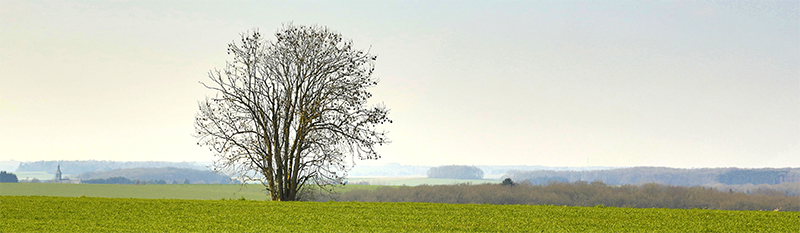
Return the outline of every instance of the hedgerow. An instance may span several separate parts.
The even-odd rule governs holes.
[[[721,192],[711,188],[699,187],[683,187],[654,184],[613,186],[606,185],[601,182],[574,182],[572,183],[552,183],[545,185],[518,184],[514,185],[488,184],[472,185],[468,184],[452,185],[424,185],[409,187],[380,187],[372,190],[358,189],[331,196],[321,196],[316,201],[326,201],[330,199],[341,201],[386,202],[405,202],[499,204],[590,206],[600,205],[618,207],[690,209],[695,208],[721,210],[763,210],[800,211],[800,196],[786,196],[781,193],[761,194],[750,194],[731,192]]]

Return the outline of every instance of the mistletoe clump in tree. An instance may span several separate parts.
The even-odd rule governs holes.
[[[300,199],[311,184],[324,188],[333,184],[342,184],[348,168],[347,159],[379,159],[374,147],[390,142],[384,132],[376,129],[377,125],[392,122],[387,116],[388,110],[384,105],[366,106],[371,94],[367,89],[378,84],[378,80],[372,77],[376,57],[367,51],[354,49],[351,41],[325,27],[311,26],[296,26],[289,23],[275,33],[276,41],[268,41],[257,31],[241,34],[241,42],[228,44],[228,54],[233,57],[223,70],[213,70],[208,74],[213,83],[202,85],[218,94],[200,102],[195,124],[195,134],[199,139],[198,144],[210,148],[218,159],[212,166],[217,170],[236,174],[242,179],[260,181],[267,189],[272,200],[291,201]]]

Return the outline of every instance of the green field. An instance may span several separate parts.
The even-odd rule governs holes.
[[[178,184],[156,185],[133,185],[111,184],[75,184],[53,183],[0,183],[0,195],[7,196],[45,196],[78,197],[82,196],[91,197],[124,198],[172,199],[239,199],[243,197],[249,200],[264,200],[268,198],[261,184],[249,184],[245,186],[232,184]],[[342,188],[336,188],[337,193],[357,189],[373,189],[381,186],[348,185]]]
[[[172,184],[160,185],[156,184],[140,185],[105,184],[76,184],[54,183],[0,183],[0,195],[13,196],[47,196],[78,197],[82,196],[93,197],[123,198],[174,199],[238,199],[243,197],[249,200],[265,200],[267,197],[261,184],[249,184],[244,186],[232,184]],[[380,181],[382,185],[404,185],[413,186],[423,184],[454,184],[458,181],[478,183],[482,181],[489,182],[489,180],[467,180],[445,179],[411,178],[362,178],[353,181],[361,181],[368,180],[373,182]],[[358,189],[374,189],[383,186],[379,185],[357,185],[352,181],[347,186],[335,188],[335,192],[345,192]]]
[[[284,202],[220,200],[139,199],[76,197],[44,197],[0,196],[0,227],[5,232],[33,231],[38,232],[225,232],[282,232],[289,231],[312,232],[332,232],[467,231],[496,232],[501,231],[596,232],[800,232],[800,213],[796,212],[655,209],[505,205],[404,203],[314,202]]]
[[[93,197],[125,198],[186,199],[237,199],[243,197],[248,199],[263,200],[267,198],[266,194],[262,191],[264,186],[258,185],[248,185],[244,186],[238,185],[204,184],[148,185],[97,184],[74,184],[52,183],[0,183],[0,195],[9,196],[47,196],[78,197],[82,196]]]

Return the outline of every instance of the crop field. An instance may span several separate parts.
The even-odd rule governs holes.
[[[232,184],[192,184],[140,185],[106,184],[75,184],[53,183],[0,183],[0,195],[7,196],[45,196],[78,197],[82,196],[91,197],[126,198],[169,199],[239,199],[243,197],[249,200],[264,200],[268,198],[261,184],[249,184],[245,186]],[[373,189],[381,186],[355,185],[348,185],[335,190],[339,193],[358,189]]]
[[[221,200],[139,199],[78,197],[0,196],[0,227],[5,232],[33,231],[38,232],[154,232],[178,231],[219,232],[223,231],[244,232],[272,232],[281,231],[324,232],[470,231],[493,232],[501,231],[602,232],[799,232],[799,212],[693,210],[542,206],[462,204],[330,202],[285,202]]]

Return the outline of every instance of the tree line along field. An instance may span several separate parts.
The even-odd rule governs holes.
[[[439,232],[466,231],[495,232],[500,231],[551,232],[727,232],[799,232],[799,212],[742,211],[616,208],[610,207],[580,207],[468,204],[329,202],[288,202],[220,200],[140,199],[115,198],[18,196],[0,196],[1,229],[5,232],[164,232],[170,231],[195,232],[282,232],[289,231],[312,232],[375,232],[422,231]]]
[[[695,208],[721,210],[757,210],[800,211],[800,196],[788,196],[778,191],[749,194],[728,191],[724,192],[705,187],[685,187],[656,184],[612,186],[597,182],[551,183],[547,185],[510,184],[484,184],[470,185],[466,184],[452,185],[380,187],[371,190],[361,189],[354,189],[331,196],[317,196],[315,201],[325,201],[329,198],[338,201],[382,202],[415,202],[473,204],[504,204],[576,206],[590,207],[599,205],[621,207],[690,209]]]

